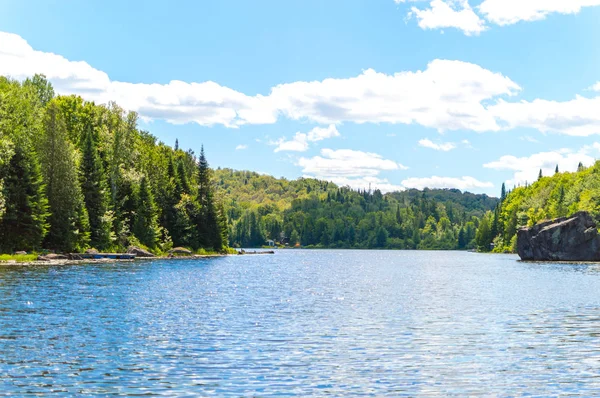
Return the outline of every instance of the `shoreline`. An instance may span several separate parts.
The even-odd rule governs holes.
[[[26,266],[49,265],[75,265],[98,264],[125,263],[130,263],[146,261],[152,261],[165,260],[169,261],[174,260],[196,260],[217,258],[242,256],[251,255],[260,255],[275,254],[275,251],[250,252],[246,251],[246,252],[234,254],[216,254],[200,255],[178,256],[143,257],[137,257],[134,259],[113,259],[109,258],[101,259],[90,259],[72,260],[68,259],[48,260],[44,261],[40,260],[19,262],[15,260],[0,261],[0,266]]]

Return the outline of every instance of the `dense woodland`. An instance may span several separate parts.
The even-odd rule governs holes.
[[[516,233],[519,227],[526,226],[531,226],[543,220],[569,216],[579,211],[589,211],[596,220],[600,220],[600,162],[586,169],[580,162],[577,172],[559,172],[558,165],[553,176],[543,176],[540,170],[538,181],[530,185],[516,187],[508,193],[503,185],[502,189],[501,201],[495,209],[487,213],[482,219],[478,230],[476,244],[484,251],[492,249],[497,252],[514,252],[516,248]]]
[[[167,146],[147,132],[137,129],[137,113],[126,112],[116,104],[96,105],[77,96],[55,96],[52,87],[42,75],[21,82],[0,77],[0,230],[0,252],[11,253],[18,250],[35,251],[46,249],[67,252],[77,252],[91,247],[104,251],[121,251],[132,245],[142,246],[159,253],[176,246],[219,251],[227,246],[227,222],[223,207],[215,198],[211,172],[202,149],[198,157],[193,152]]]
[[[267,239],[293,246],[299,244],[305,247],[330,248],[440,249],[456,250],[474,248],[476,231],[479,225],[479,219],[487,212],[496,208],[499,199],[452,190],[411,190],[383,195],[380,191],[356,191],[327,182],[313,179],[300,179],[293,181],[248,172],[220,169],[215,171],[217,190],[224,202],[229,224],[230,245],[238,247],[253,247],[262,245]]]
[[[377,190],[354,190],[324,181],[303,178],[291,181],[249,172],[226,169],[210,170],[203,148],[197,157],[193,151],[167,146],[137,126],[137,113],[125,111],[116,104],[98,105],[76,96],[57,96],[44,77],[38,75],[22,82],[0,77],[0,252],[55,250],[65,252],[79,252],[91,247],[104,251],[121,251],[133,244],[162,254],[177,245],[195,250],[222,251],[228,247],[260,247],[270,240],[284,245],[320,248],[354,248],[478,250],[514,251],[517,228],[586,210],[600,219],[600,163],[588,168],[581,166],[575,173],[559,173],[558,166],[553,176],[542,176],[534,183],[507,191],[503,185],[500,199],[453,190],[413,190],[384,194]]]

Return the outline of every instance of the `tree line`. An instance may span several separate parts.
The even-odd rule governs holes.
[[[254,247],[263,245],[269,240],[293,246],[298,244],[304,247],[341,248],[426,249],[443,249],[450,250],[475,248],[475,237],[480,218],[488,211],[496,207],[498,199],[456,190],[413,190],[384,194],[377,190],[354,190],[328,182],[304,178],[292,181],[261,175],[257,173],[219,169],[215,173],[217,187],[224,200],[229,222],[230,245],[240,247]]]
[[[121,251],[132,245],[142,246],[156,252],[164,252],[175,246],[221,251],[228,245],[228,226],[223,204],[216,198],[212,175],[202,147],[198,157],[193,151],[165,145],[148,132],[138,129],[138,115],[134,112],[126,112],[116,104],[97,105],[78,96],[56,96],[51,84],[40,74],[21,82],[0,76],[0,252],[11,253],[18,250],[35,251],[46,249],[64,252],[80,252],[91,247],[104,251]]]

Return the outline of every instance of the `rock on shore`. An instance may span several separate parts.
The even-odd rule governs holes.
[[[579,212],[570,217],[561,218],[541,223],[529,228],[521,228],[517,234],[517,251],[522,260],[529,261],[600,261],[600,236],[596,228],[596,224],[590,214],[586,212]]]

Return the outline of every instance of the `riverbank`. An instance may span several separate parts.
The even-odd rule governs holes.
[[[134,259],[111,259],[107,258],[99,259],[66,259],[44,260],[18,261],[16,259],[0,260],[0,266],[5,265],[31,266],[38,265],[79,265],[92,264],[125,263],[142,262],[162,260],[164,261],[183,260],[195,260],[228,257],[233,257],[245,255],[260,255],[275,254],[275,251],[245,251],[241,250],[234,254],[230,253],[222,254],[191,255],[187,256],[168,256],[146,257],[138,257]]]

